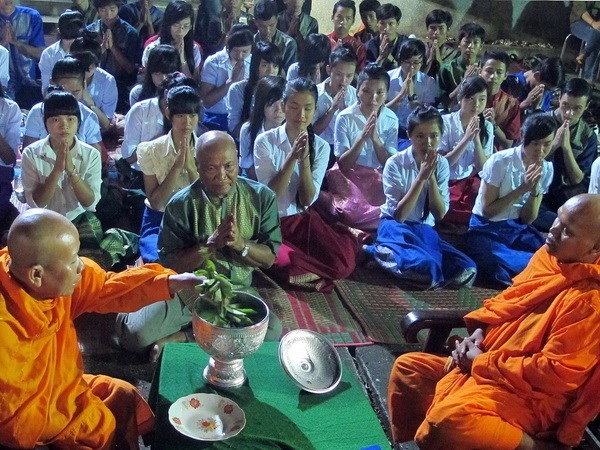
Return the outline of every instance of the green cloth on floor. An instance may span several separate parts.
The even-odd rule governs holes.
[[[210,357],[195,344],[166,344],[152,385],[151,402],[156,412],[157,422],[152,450],[214,449],[253,449],[350,450],[379,445],[382,449],[389,448],[389,443],[363,389],[347,349],[340,349],[343,365],[343,377],[337,388],[329,394],[310,394],[299,389],[286,375],[279,363],[277,342],[265,342],[256,353],[244,359],[248,380],[244,387],[228,390],[217,390],[204,384],[202,373]],[[235,401],[245,411],[247,424],[238,436],[220,442],[202,442],[180,435],[168,421],[168,407],[179,398],[197,392],[216,393]]]

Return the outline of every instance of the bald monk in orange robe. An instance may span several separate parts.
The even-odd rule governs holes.
[[[154,263],[120,273],[105,272],[93,261],[78,257],[79,243],[77,229],[64,217],[49,210],[31,209],[18,216],[8,234],[8,246],[0,251],[0,446],[15,448],[34,448],[37,444],[67,449],[138,449],[138,436],[151,430],[154,422],[152,411],[133,386],[123,381],[100,375],[84,375],[82,361],[73,320],[85,312],[125,312],[134,311],[152,302],[172,297],[176,291],[196,285],[202,280],[191,274],[178,275]]]
[[[600,196],[584,194],[572,198],[561,207],[544,246],[536,252],[525,270],[514,279],[514,284],[496,297],[485,301],[483,307],[465,316],[467,327],[474,333],[457,344],[450,358],[420,353],[409,353],[399,357],[393,367],[388,389],[388,398],[394,442],[402,442],[415,439],[421,449],[530,449],[567,448],[580,442],[586,425],[600,410]]]

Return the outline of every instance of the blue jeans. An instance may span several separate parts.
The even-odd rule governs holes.
[[[585,61],[583,73],[584,78],[589,79],[593,79],[598,62],[598,54],[600,51],[600,32],[582,20],[579,20],[571,24],[571,32],[573,35],[586,42],[585,50],[584,51]]]

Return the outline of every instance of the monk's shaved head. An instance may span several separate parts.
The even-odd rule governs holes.
[[[575,223],[585,224],[590,233],[597,235],[600,240],[600,194],[581,194],[573,197],[566,202],[562,207],[568,211]]]
[[[562,206],[558,210],[557,218],[550,229],[546,242],[546,246],[549,253],[557,257],[559,261],[566,263],[580,262],[591,263],[596,262],[600,256],[600,194],[581,194],[571,198]]]
[[[29,267],[36,264],[45,266],[52,261],[57,245],[65,240],[78,240],[78,232],[72,223],[65,217],[51,210],[35,208],[26,211],[19,215],[13,223],[9,231],[7,244],[11,262],[11,269],[16,270]]]

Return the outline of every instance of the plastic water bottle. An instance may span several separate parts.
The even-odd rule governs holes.
[[[26,203],[22,182],[21,173],[21,159],[17,159],[14,169],[13,188],[16,198],[22,203]]]

